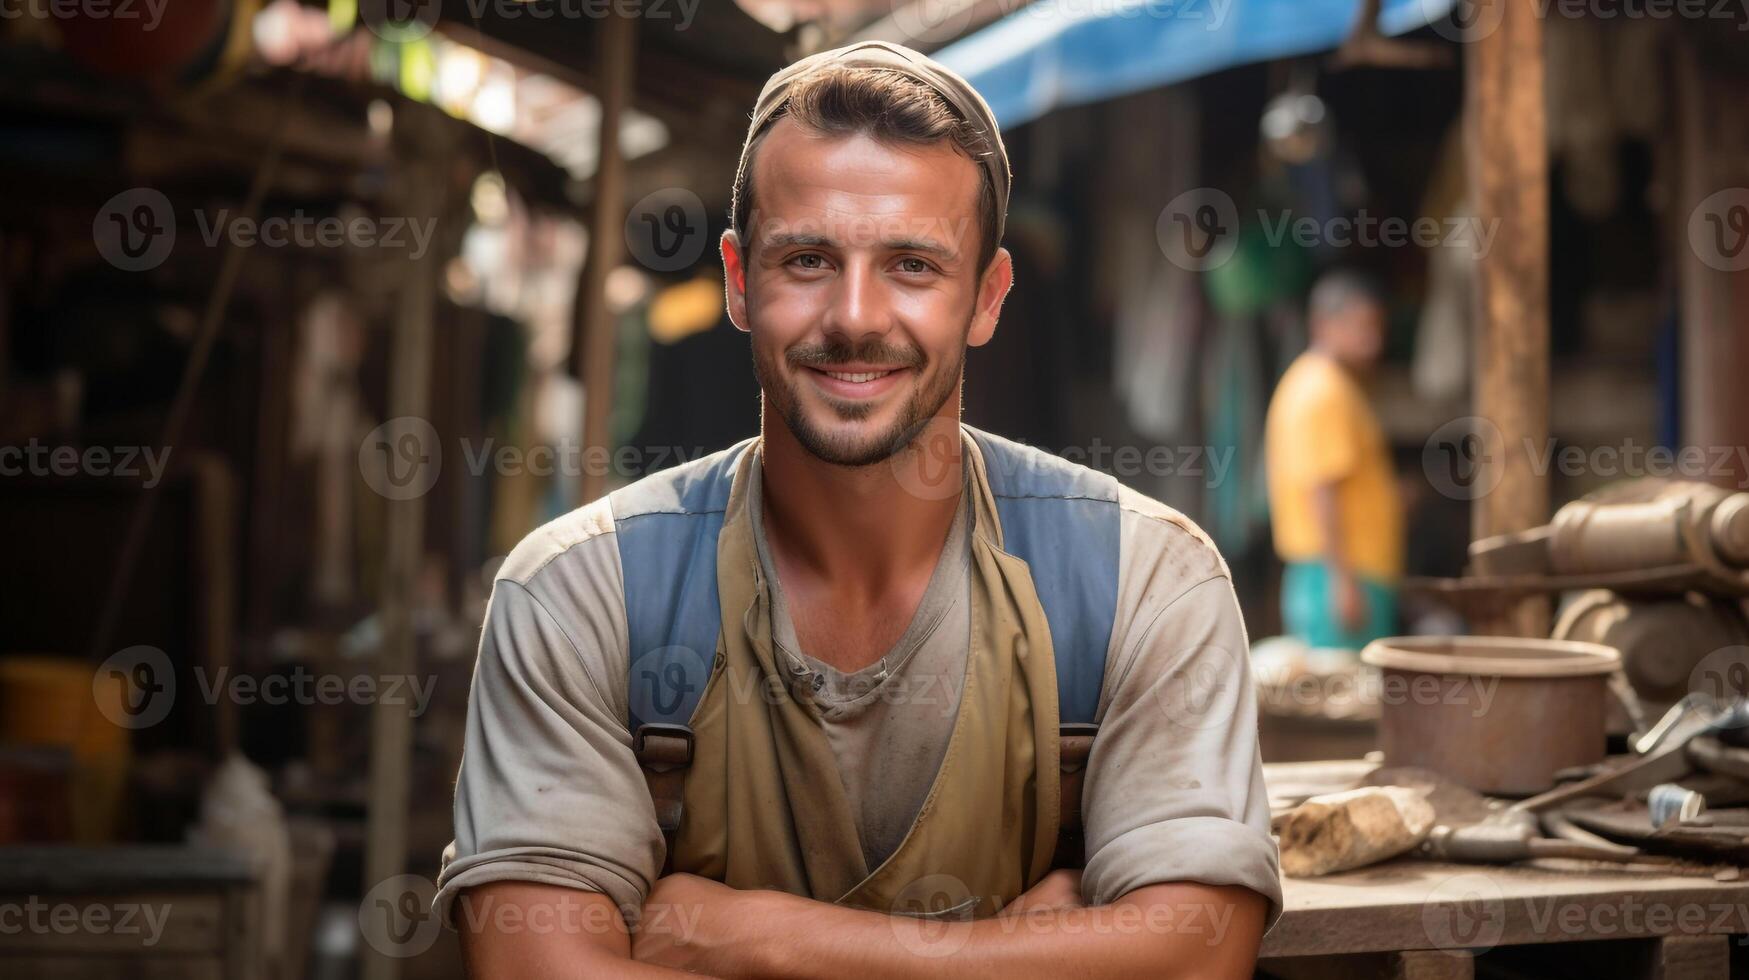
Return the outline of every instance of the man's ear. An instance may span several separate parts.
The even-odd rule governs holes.
[[[974,314],[967,340],[968,346],[982,346],[992,338],[998,323],[1001,307],[1013,283],[1012,257],[1005,248],[999,247],[981,277]]]
[[[737,234],[732,228],[724,232],[720,240],[720,249],[723,262],[727,312],[735,327],[744,332],[749,332],[746,310],[746,267],[743,246]]]

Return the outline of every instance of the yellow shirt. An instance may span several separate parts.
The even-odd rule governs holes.
[[[1266,421],[1266,468],[1275,548],[1284,561],[1320,561],[1328,551],[1314,505],[1313,489],[1321,485],[1335,483],[1342,556],[1355,572],[1389,582],[1401,577],[1403,557],[1401,506],[1387,443],[1364,391],[1349,373],[1329,357],[1309,351],[1298,358],[1285,373],[1272,398]]]

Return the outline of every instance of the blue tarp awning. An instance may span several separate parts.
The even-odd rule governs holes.
[[[1078,105],[1169,84],[1243,64],[1336,48],[1353,29],[1362,0],[1040,0],[933,54],[934,58],[964,75],[989,103],[1004,129],[1027,123],[1056,108]],[[1383,0],[1379,22],[1380,33],[1397,36],[1442,19],[1457,0]]]

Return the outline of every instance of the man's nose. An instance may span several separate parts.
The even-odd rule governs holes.
[[[833,291],[822,323],[825,333],[841,336],[853,344],[867,337],[884,335],[891,329],[893,322],[893,308],[878,269],[870,262],[853,261],[848,262]]]

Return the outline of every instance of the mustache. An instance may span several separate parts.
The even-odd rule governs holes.
[[[926,360],[919,348],[906,345],[892,345],[877,337],[857,345],[840,341],[796,346],[785,351],[785,360],[793,367],[816,368],[848,363],[867,364],[893,368],[919,368]]]

